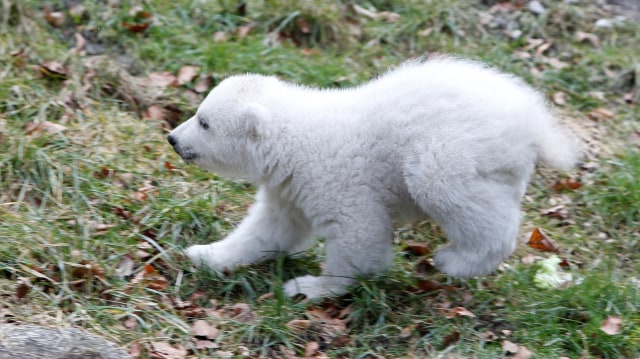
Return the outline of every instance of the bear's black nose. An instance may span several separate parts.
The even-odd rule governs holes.
[[[170,145],[175,146],[177,142],[175,138],[171,135],[168,135],[167,140],[170,144]]]

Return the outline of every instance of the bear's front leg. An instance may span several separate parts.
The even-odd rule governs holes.
[[[328,225],[318,231],[325,237],[326,260],[320,276],[313,276],[309,275],[295,278],[285,283],[283,292],[289,297],[299,294],[305,295],[307,299],[336,296],[346,293],[349,286],[355,283],[358,276],[369,276],[381,274],[391,266],[393,260],[392,249],[392,226],[390,218],[383,207],[374,205],[367,207],[349,209],[358,213],[352,215],[346,214],[337,219],[331,219],[327,221]]]
[[[197,265],[205,265],[214,270],[220,272],[230,271],[238,267],[255,263],[303,250],[312,243],[308,221],[297,211],[274,200],[266,190],[260,189],[256,196],[256,201],[251,207],[248,214],[233,232],[220,241],[205,245],[196,245],[189,247],[186,251],[187,256]]]

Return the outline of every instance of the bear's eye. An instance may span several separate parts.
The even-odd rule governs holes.
[[[209,125],[203,118],[199,118],[199,123],[201,127],[205,130],[209,129]]]

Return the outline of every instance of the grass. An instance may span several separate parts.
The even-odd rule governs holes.
[[[161,341],[183,346],[200,357],[270,357],[303,356],[310,342],[329,357],[437,357],[492,358],[504,356],[503,339],[519,344],[542,358],[636,358],[640,353],[639,231],[640,171],[638,88],[639,25],[629,22],[610,29],[594,28],[595,20],[612,15],[594,3],[543,2],[548,11],[540,17],[522,9],[491,13],[488,7],[471,1],[390,1],[303,3],[289,1],[249,2],[243,7],[232,1],[203,2],[186,0],[143,2],[131,0],[112,8],[105,2],[84,1],[85,12],[78,15],[61,2],[51,2],[52,10],[65,13],[65,22],[55,27],[45,19],[44,4],[34,0],[10,1],[9,17],[0,16],[0,215],[0,312],[2,321],[83,327],[128,348],[142,342],[144,358],[156,355],[148,344]],[[185,93],[196,87],[195,79],[177,87],[151,88],[144,81],[146,74],[158,71],[177,73],[182,66],[193,65],[214,85],[229,74],[247,72],[274,74],[290,81],[325,87],[353,86],[408,58],[426,56],[434,53],[450,53],[483,61],[520,76],[549,95],[563,92],[567,102],[560,109],[575,125],[589,129],[581,135],[592,143],[583,168],[565,174],[542,170],[535,176],[524,203],[523,231],[541,226],[564,250],[560,255],[572,264],[568,270],[582,281],[565,289],[538,289],[533,280],[537,267],[520,261],[529,254],[548,257],[523,246],[493,275],[466,281],[451,280],[429,268],[428,257],[412,256],[402,249],[407,242],[426,242],[432,249],[446,241],[437,226],[429,222],[398,228],[395,238],[397,248],[394,268],[384,278],[360,280],[347,297],[313,303],[283,297],[281,283],[300,274],[318,272],[323,253],[321,245],[302,255],[249,267],[224,276],[192,268],[179,253],[185,246],[222,238],[242,218],[255,190],[244,183],[232,182],[181,163],[165,142],[167,122],[145,116],[150,105],[158,105],[181,120],[189,117],[203,93]],[[204,319],[221,330],[214,349],[197,349],[191,326],[196,319]],[[71,53],[78,32],[106,60],[98,66],[86,62],[90,55]],[[136,21],[135,5],[152,15],[152,26],[136,34],[122,24]],[[599,327],[611,316],[622,318],[620,333],[608,336]],[[579,189],[556,191],[552,184],[568,176],[583,184]],[[51,60],[66,67],[66,73],[56,75],[41,68]],[[575,38],[576,30],[597,35],[599,46]],[[558,217],[540,214],[561,203],[568,214]],[[467,308],[474,316],[449,315],[457,307]],[[370,18],[360,10],[398,14]],[[592,120],[597,109],[606,109],[613,115]],[[544,53],[531,39],[552,44]],[[301,331],[290,326],[294,320],[310,325]],[[226,32],[226,41],[213,41],[214,32]],[[61,131],[39,127],[42,123],[64,126]],[[517,39],[504,33],[515,29],[523,32]],[[426,279],[439,283],[425,288]]]

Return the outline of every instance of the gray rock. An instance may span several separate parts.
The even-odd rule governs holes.
[[[131,359],[127,352],[114,344],[100,337],[77,328],[50,328],[33,325],[0,324],[0,359]]]

